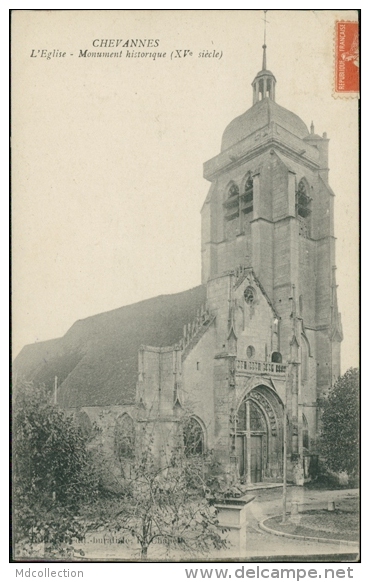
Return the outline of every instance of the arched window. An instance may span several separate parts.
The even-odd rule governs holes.
[[[135,456],[135,431],[134,422],[130,416],[126,413],[117,419],[115,429],[115,454],[119,461],[132,460]]]
[[[226,198],[223,204],[224,210],[224,217],[226,222],[225,227],[225,232],[226,238],[232,238],[249,228],[252,214],[250,214],[253,210],[253,178],[249,172],[242,183],[244,187],[240,190],[238,185],[233,181],[227,188],[227,193]]]
[[[275,351],[275,352],[272,353],[271,360],[274,363],[282,363],[282,356],[280,352]]]
[[[191,456],[202,455],[204,452],[204,435],[202,427],[198,421],[194,417],[190,417],[186,422],[183,429],[184,451],[186,456]]]
[[[253,211],[253,180],[250,174],[245,182],[244,191],[241,197],[241,209],[244,214],[247,214]]]
[[[299,183],[296,195],[296,211],[297,215],[303,218],[307,218],[311,213],[310,205],[311,199],[308,195],[306,182],[302,179]]]
[[[261,100],[263,99],[264,84],[262,78],[259,82],[259,90],[258,88],[259,94],[258,99]]]

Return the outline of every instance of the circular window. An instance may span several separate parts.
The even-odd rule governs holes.
[[[255,352],[255,348],[252,346],[248,346],[247,349],[247,356],[248,358],[252,358],[254,356]]]
[[[244,294],[245,301],[250,305],[254,302],[255,296],[255,292],[253,288],[249,286],[245,289]]]

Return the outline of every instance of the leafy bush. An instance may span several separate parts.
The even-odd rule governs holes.
[[[324,403],[322,417],[321,452],[326,460],[327,467],[334,472],[346,472],[351,479],[358,474],[359,470],[359,370],[351,368],[338,379]]]
[[[51,404],[49,395],[42,386],[37,388],[31,384],[22,382],[17,388],[13,408],[12,442],[13,448],[13,522],[14,542],[26,546],[44,542],[51,552],[57,551],[63,555],[63,545],[72,543],[73,538],[82,539],[86,528],[78,516],[81,505],[97,498],[99,491],[99,479],[93,465],[91,455],[87,447],[87,438],[76,425],[73,419],[57,407]]]

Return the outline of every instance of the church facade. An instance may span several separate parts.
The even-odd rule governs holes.
[[[312,476],[316,460],[320,417],[320,400],[340,374],[340,346],[342,335],[335,276],[334,195],[328,183],[328,140],[326,134],[319,136],[296,115],[282,107],[275,100],[276,78],[266,67],[266,50],[264,46],[263,67],[252,82],[252,106],[228,125],[222,137],[221,153],[204,163],[204,176],[211,184],[202,209],[202,284],[194,297],[191,320],[177,319],[177,328],[166,345],[164,336],[156,344],[155,333],[142,338],[135,348],[134,383],[129,397],[103,397],[104,381],[92,399],[94,378],[90,379],[90,395],[83,396],[77,380],[77,369],[87,369],[87,354],[68,368],[58,389],[58,403],[73,412],[86,426],[94,420],[101,427],[104,447],[123,466],[143,441],[141,435],[149,430],[155,452],[160,457],[178,438],[180,411],[188,410],[193,434],[185,444],[190,453],[200,455],[209,451],[225,473],[230,473],[244,484],[282,481],[283,474],[284,430],[286,435],[288,481],[301,484]],[[49,357],[49,374],[55,375],[63,349]],[[115,366],[125,367],[123,351]],[[121,392],[128,394],[123,377]]]
[[[181,344],[165,351],[143,346],[139,354],[138,400],[161,416],[170,418],[174,407],[189,401],[203,436],[203,446],[213,450],[221,464],[237,474],[245,483],[281,480],[282,476],[284,417],[286,411],[287,433],[288,475],[291,481],[301,483],[310,476],[315,455],[320,413],[319,401],[340,374],[340,346],[342,331],[336,296],[333,208],[334,195],[328,183],[328,139],[315,134],[312,123],[310,132],[301,119],[275,102],[276,78],[267,68],[264,48],[263,68],[253,81],[253,106],[242,115],[232,121],[224,131],[220,153],[204,164],[204,176],[211,184],[202,212],[202,282],[207,288],[207,310],[185,329]],[[152,371],[157,368],[167,370],[156,382],[153,378]]]

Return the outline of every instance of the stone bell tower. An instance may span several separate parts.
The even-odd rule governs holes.
[[[295,366],[288,383],[291,387],[289,397],[291,441],[291,451],[298,456],[307,445],[306,432],[310,435],[310,450],[315,449],[318,426],[318,402],[340,374],[340,347],[342,332],[336,297],[334,220],[333,216],[334,194],[328,183],[328,140],[325,132],[322,136],[316,134],[312,122],[309,130],[304,122],[295,114],[275,102],[277,78],[266,66],[266,44],[264,44],[262,66],[252,83],[252,106],[244,113],[229,123],[222,136],[221,153],[204,163],[204,177],[212,184],[202,209],[202,282],[208,285],[208,297],[212,308],[212,281],[238,269],[252,269],[278,317],[278,342],[281,361]],[[266,349],[266,362],[271,361],[269,353]]]

